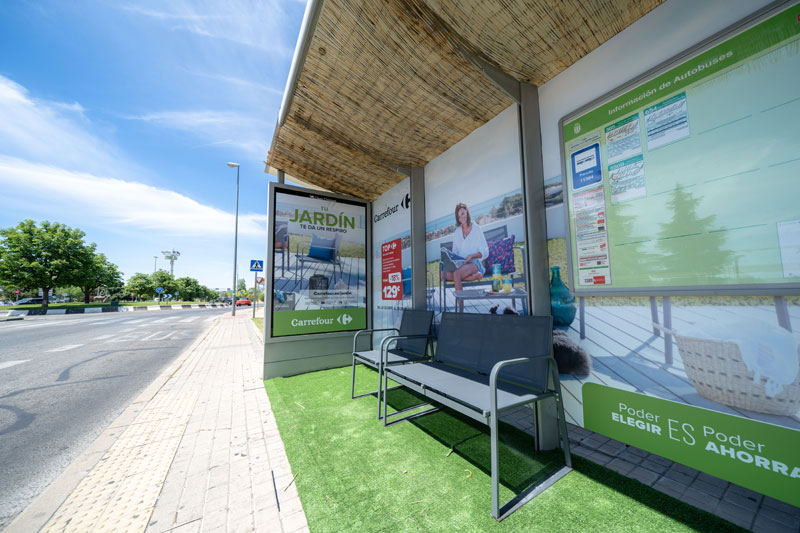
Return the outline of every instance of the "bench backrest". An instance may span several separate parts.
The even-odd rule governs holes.
[[[404,309],[403,312],[399,329],[399,335],[429,335],[433,318],[433,311],[424,310]],[[428,339],[405,339],[397,341],[395,349],[419,355],[425,355],[428,343]]]
[[[434,360],[472,370],[482,374],[489,375],[494,365],[499,361],[523,357],[550,355],[552,348],[552,318],[547,316],[477,314],[444,312],[438,330],[437,345]],[[501,372],[501,378],[540,390],[547,389],[547,360],[543,358],[534,362],[509,366]]]

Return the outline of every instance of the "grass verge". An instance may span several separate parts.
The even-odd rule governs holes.
[[[265,382],[311,531],[527,531],[742,531],[731,524],[579,457],[573,457],[575,470],[500,524],[490,517],[489,437],[487,427],[446,410],[386,428],[377,421],[374,396],[350,400],[350,367],[269,380]],[[501,501],[506,501],[537,478],[561,465],[564,456],[557,452],[532,454],[530,436],[505,425],[501,430]],[[375,385],[376,373],[358,366],[357,391]],[[416,400],[403,389],[391,392],[390,403],[398,409]]]

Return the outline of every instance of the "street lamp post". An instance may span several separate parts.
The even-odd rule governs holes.
[[[231,168],[236,168],[237,172],[236,191],[235,229],[233,275],[232,296],[232,316],[235,316],[236,308],[236,302],[237,272],[238,237],[238,208],[239,186],[239,170],[240,164],[228,161],[227,166]]]
[[[158,256],[154,256],[154,269],[153,273],[155,274],[156,273],[157,261]]]

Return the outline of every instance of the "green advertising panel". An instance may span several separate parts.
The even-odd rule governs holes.
[[[656,71],[647,81],[622,89],[601,104],[562,120],[564,189],[567,193],[571,285],[579,295],[600,294],[617,290],[652,294],[653,289],[677,288],[710,292],[733,289],[755,290],[765,288],[787,294],[800,289],[800,143],[800,3],[776,12],[695,53],[691,58]]]
[[[587,382],[582,388],[584,423],[585,428],[729,481],[796,506],[800,506],[800,431],[648,396]]]
[[[273,318],[273,336],[279,336],[307,334],[366,329],[366,309],[319,309],[317,310],[285,311],[275,311]]]
[[[273,234],[272,308],[271,337],[279,337],[360,330],[367,327],[367,281],[368,267],[366,253],[367,204],[362,201],[328,195],[315,191],[280,186],[274,187]]]

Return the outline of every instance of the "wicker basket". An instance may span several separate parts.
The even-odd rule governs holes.
[[[675,335],[686,373],[698,393],[707,398],[726,405],[761,413],[794,416],[800,409],[800,374],[791,384],[785,385],[782,392],[772,398],[765,395],[766,378],[762,377],[759,383],[753,383],[754,372],[749,371],[742,358],[738,345],[734,343],[708,340]]]

